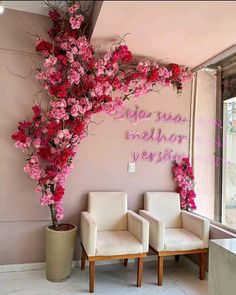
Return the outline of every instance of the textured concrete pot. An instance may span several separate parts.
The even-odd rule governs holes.
[[[47,280],[54,282],[60,282],[66,280],[71,274],[72,263],[75,245],[77,229],[76,225],[69,224],[66,226],[70,229],[64,230],[56,231],[47,226],[46,231],[46,274]]]

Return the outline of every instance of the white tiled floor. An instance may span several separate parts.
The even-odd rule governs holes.
[[[96,267],[95,284],[95,294],[110,295],[126,294],[131,295],[151,295],[155,294],[162,295],[207,295],[208,285],[207,281],[200,281],[197,274],[192,271],[189,267],[181,262],[166,261],[165,266],[163,287],[158,287],[156,283],[156,262],[145,262],[144,266],[143,281],[142,288],[135,287],[136,279],[136,264],[130,263],[126,269],[122,264],[105,265]],[[60,283],[56,283],[48,282],[45,278],[45,270],[39,270],[19,272],[0,273],[0,295],[72,295],[89,294],[88,289],[88,267],[83,272],[78,268],[74,268],[71,276],[67,281]]]

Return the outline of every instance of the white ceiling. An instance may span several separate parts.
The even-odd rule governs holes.
[[[93,33],[92,39],[95,44],[100,45],[101,50],[109,48],[114,41],[120,36],[129,33],[126,38],[127,44],[135,55],[151,57],[162,60],[164,62],[174,62],[187,65],[193,67],[197,66],[206,60],[219,53],[236,43],[236,1],[104,1]],[[46,5],[41,1],[3,1],[6,8],[20,10],[38,14],[47,15],[48,9]]]
[[[106,49],[119,37],[127,33],[131,33],[126,38],[127,44],[134,54],[161,59],[165,62],[174,62],[194,67],[236,43],[236,1],[104,1],[93,33],[93,41],[97,44],[102,44],[102,49]]]

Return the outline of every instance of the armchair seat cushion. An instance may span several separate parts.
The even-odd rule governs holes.
[[[204,248],[204,244],[202,240],[198,237],[190,232],[184,229],[180,228],[166,228],[165,232],[164,245],[164,251],[179,251],[200,249]]]
[[[119,255],[132,254],[143,253],[143,247],[142,245],[136,237],[129,232],[127,231],[101,231],[96,233],[97,234],[96,256],[112,256]]]

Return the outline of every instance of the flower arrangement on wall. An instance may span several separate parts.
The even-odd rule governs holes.
[[[58,220],[63,219],[63,209],[62,202],[65,190],[65,181],[72,169],[72,163],[79,145],[88,134],[88,128],[92,115],[100,112],[111,113],[123,105],[125,101],[132,97],[136,98],[164,86],[172,86],[180,93],[184,82],[191,79],[191,73],[184,67],[173,64],[162,66],[155,62],[151,63],[150,61],[135,62],[129,49],[122,40],[116,44],[101,57],[95,59],[95,51],[89,40],[84,34],[85,29],[84,18],[79,2],[75,1],[65,1],[67,6],[64,12],[55,8],[49,11],[49,16],[52,22],[52,26],[48,32],[52,42],[40,38],[36,39],[36,49],[44,58],[44,65],[37,70],[36,78],[48,95],[48,106],[45,110],[39,105],[33,105],[33,116],[31,120],[24,120],[19,122],[18,129],[13,133],[12,138],[15,142],[15,146],[27,154],[24,170],[32,179],[37,181],[36,191],[40,196],[41,205],[50,207],[54,230],[58,228]]]
[[[175,161],[173,167],[174,180],[177,182],[178,186],[176,192],[180,193],[180,201],[181,209],[188,210],[186,211],[191,211],[196,209],[196,206],[195,201],[196,195],[194,191],[194,177],[192,168],[189,161],[189,158],[181,158],[183,159],[179,162]]]

